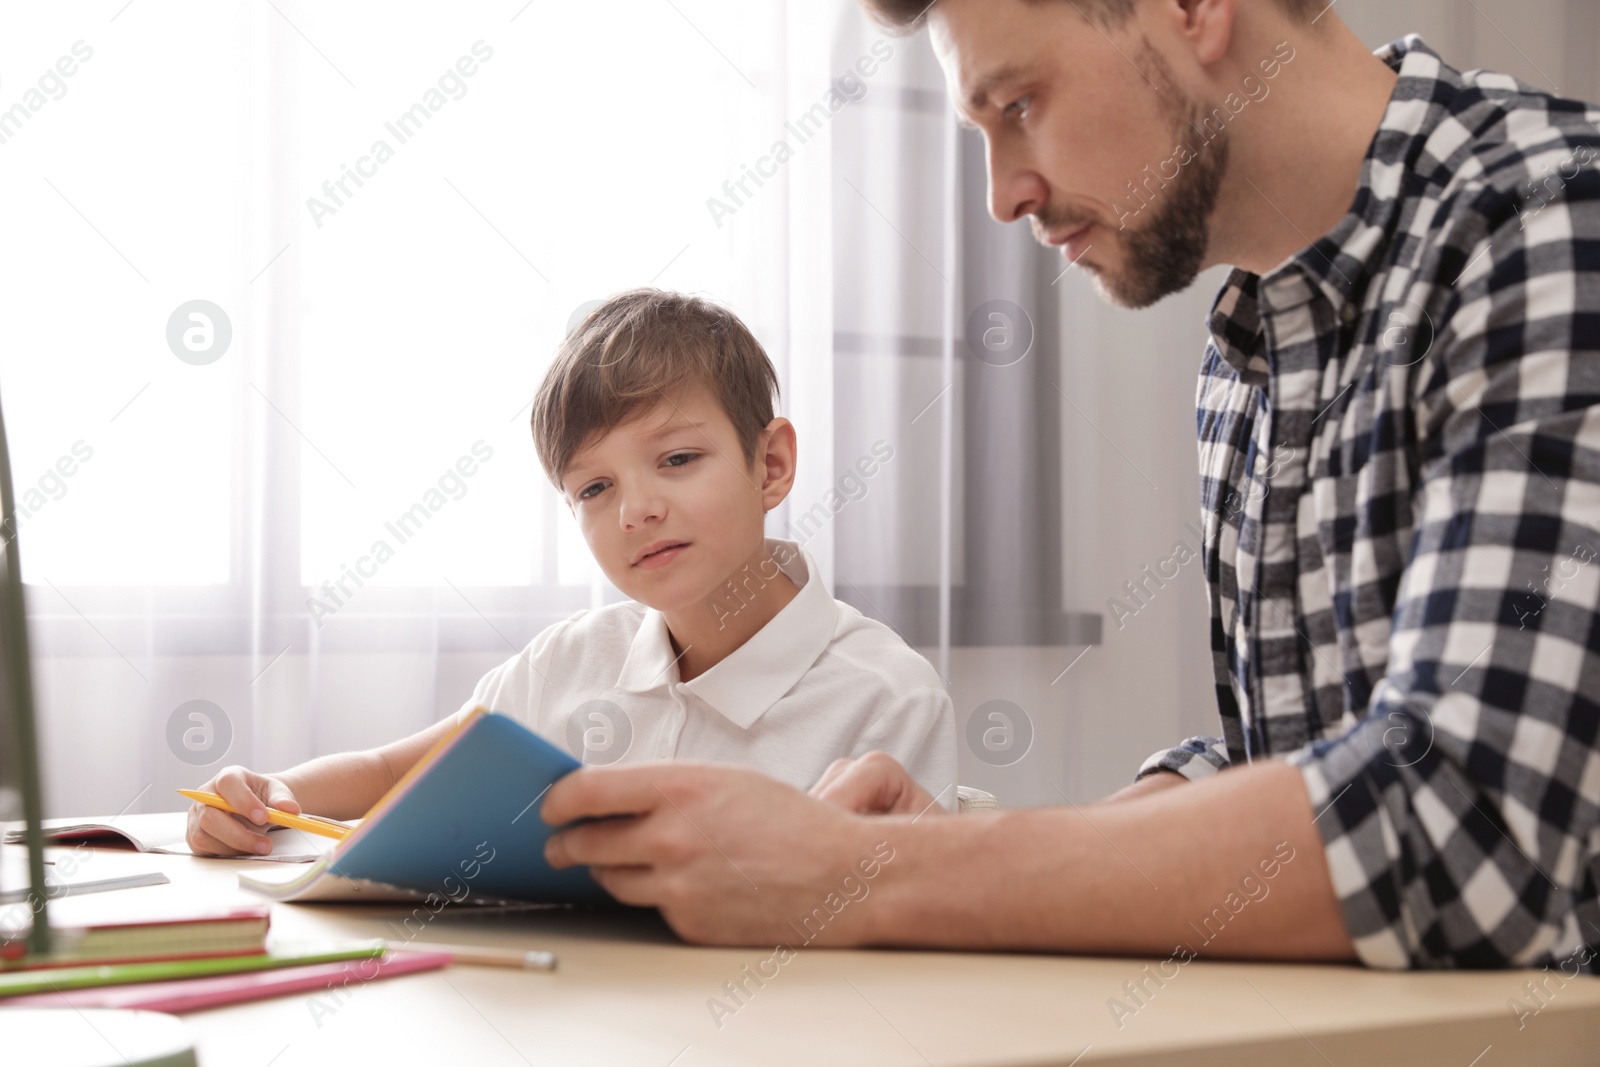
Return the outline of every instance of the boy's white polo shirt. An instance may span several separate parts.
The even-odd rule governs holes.
[[[880,749],[892,756],[949,811],[955,809],[956,737],[953,706],[933,666],[887,626],[832,598],[821,582],[811,581],[815,562],[797,542],[767,538],[766,549],[800,589],[795,597],[743,645],[698,677],[682,683],[663,614],[634,601],[579,612],[539,633],[522,652],[482,676],[458,717],[479,705],[512,716],[587,763],[639,762],[655,759],[701,760],[750,766],[804,790],[812,786],[834,760]]]

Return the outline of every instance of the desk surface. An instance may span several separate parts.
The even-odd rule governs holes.
[[[1149,992],[1137,1009],[1114,1016],[1111,1000],[1134,1009],[1123,985],[1162,961],[950,952],[798,950],[788,962],[766,962],[760,987],[748,980],[741,1007],[723,991],[773,952],[761,949],[709,949],[683,945],[653,913],[472,912],[451,904],[432,916],[420,909],[411,940],[549,949],[560,957],[553,973],[460,965],[318,995],[294,995],[184,1015],[194,1033],[203,1067],[471,1063],[476,1065],[574,1063],[696,1067],[703,1064],[1117,1064],[1165,1063],[1181,1049],[1185,1066],[1269,1063],[1274,1065],[1440,1064],[1448,1067],[1593,1063],[1600,1047],[1600,978],[1563,982],[1538,972],[1377,974],[1350,967],[1255,965],[1195,960]],[[76,852],[75,880],[161,870],[173,884],[117,891],[255,898],[236,888],[238,872],[285,866],[102,850],[49,848],[59,861]],[[274,905],[272,931],[279,936],[404,937],[402,905]],[[1519,1021],[1507,1002],[1516,999],[1528,1004],[1529,979],[1543,978],[1546,1008]]]

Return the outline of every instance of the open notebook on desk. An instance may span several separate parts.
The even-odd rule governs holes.
[[[186,842],[187,815],[186,811],[128,814],[105,818],[92,817],[45,819],[42,823],[46,845],[68,846],[83,842],[92,847],[130,847],[137,851],[163,854],[195,855]],[[274,850],[268,855],[241,854],[240,859],[286,862],[307,862],[319,859],[331,850],[331,840],[288,827],[270,826],[266,832]],[[17,845],[25,840],[21,821],[6,824],[4,843]]]
[[[240,873],[239,885],[275,900],[299,901],[424,899],[432,893],[456,902],[513,900],[549,903],[604,903],[612,900],[583,867],[556,871],[544,861],[544,843],[553,831],[540,817],[539,808],[547,788],[582,764],[510,717],[477,706],[451,733],[441,740],[369,810],[359,827],[303,873],[286,880]]]

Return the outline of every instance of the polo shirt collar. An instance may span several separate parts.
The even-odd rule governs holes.
[[[1431,183],[1446,181],[1453,165],[1449,161],[1462,139],[1449,121],[1453,96],[1463,87],[1460,74],[1414,33],[1380,47],[1374,54],[1398,73],[1390,101],[1365,157],[1352,207],[1330,231],[1262,276],[1236,267],[1217,295],[1208,318],[1209,330],[1221,356],[1247,381],[1262,383],[1271,372],[1261,324],[1262,316],[1289,310],[1310,299],[1314,287],[1320,290],[1335,310],[1360,299],[1389,242],[1391,227],[1405,193],[1419,181]],[[1304,296],[1298,303],[1283,298],[1296,291]],[[1307,284],[1297,285],[1294,273],[1302,276]]]
[[[682,686],[740,728],[747,729],[800,680],[830,644],[837,626],[838,605],[821,581],[811,579],[817,572],[814,559],[796,542],[767,537],[765,546],[783,571],[799,588],[796,596],[761,629],[719,663]],[[661,611],[648,607],[621,669],[615,686],[622,691],[643,692],[677,683],[678,671],[668,629]]]

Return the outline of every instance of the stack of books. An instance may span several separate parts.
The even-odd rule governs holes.
[[[68,893],[51,898],[48,913],[53,935],[50,953],[45,957],[23,953],[33,919],[31,905],[25,900],[0,906],[0,932],[9,942],[0,946],[0,977],[13,970],[64,967],[76,965],[168,961],[263,954],[270,920],[270,910],[254,902],[199,902],[166,889],[147,888],[90,893]]]

